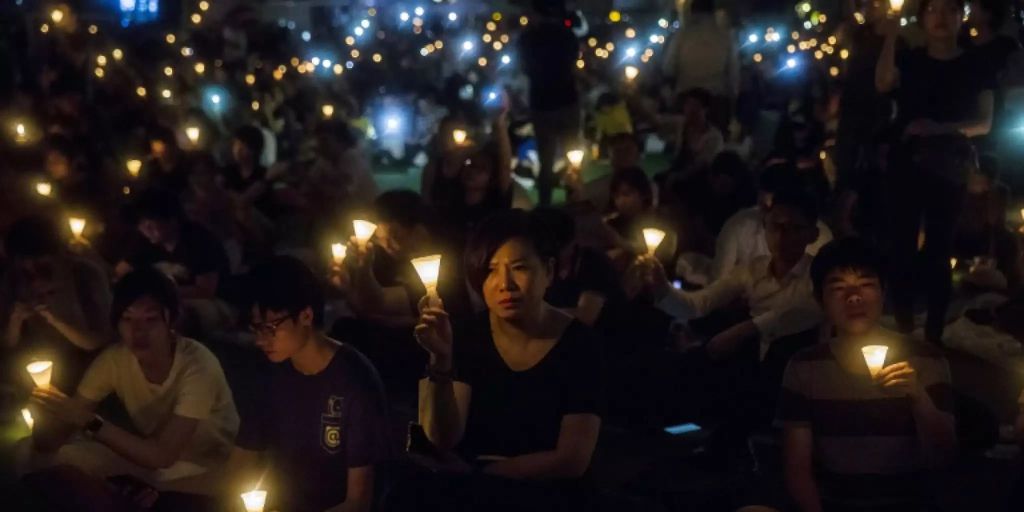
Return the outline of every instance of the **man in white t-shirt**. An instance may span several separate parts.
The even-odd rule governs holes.
[[[142,269],[126,275],[115,288],[111,319],[120,336],[120,342],[108,348],[90,366],[74,397],[70,398],[54,387],[38,388],[33,392],[32,406],[39,420],[34,434],[35,456],[33,462],[36,466],[70,465],[97,479],[127,474],[159,491],[204,492],[201,476],[222,465],[229,454],[239,425],[239,420],[227,381],[215,356],[197,341],[176,336],[171,329],[179,304],[176,288],[169,278],[153,269]],[[118,426],[93,413],[97,404],[114,392],[127,410],[131,425]],[[80,435],[66,441],[76,430]],[[97,490],[110,488],[98,485]]]

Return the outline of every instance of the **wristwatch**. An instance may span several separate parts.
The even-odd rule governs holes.
[[[89,437],[94,437],[99,431],[103,426],[105,422],[99,415],[94,415],[93,419],[90,420],[83,428],[83,432]]]

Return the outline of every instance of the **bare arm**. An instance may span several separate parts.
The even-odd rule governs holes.
[[[787,490],[801,512],[822,512],[822,505],[813,473],[812,464],[813,434],[809,425],[785,425],[783,433],[784,474]]]
[[[452,450],[461,440],[465,429],[472,389],[466,384],[452,381],[435,382],[422,378],[419,383],[419,396],[418,417],[428,439],[438,448],[444,451]],[[443,371],[445,364],[436,364],[437,371]]]
[[[881,93],[888,93],[898,87],[900,76],[898,68],[896,66],[896,43],[898,36],[898,25],[894,25],[892,21],[885,21],[889,26],[886,27],[886,36],[878,62],[876,66],[875,77],[875,82],[876,90]]]
[[[578,300],[577,306],[573,314],[578,319],[583,323],[589,326],[593,326],[602,312],[606,300],[604,296],[598,293],[591,291],[583,291]]]
[[[372,504],[373,498],[375,474],[372,466],[349,468],[347,472],[347,484],[346,498],[344,502],[329,509],[325,512],[369,512]]]
[[[103,347],[107,344],[106,332],[94,332],[83,326],[77,326],[67,322],[45,309],[44,312],[40,313],[43,318],[71,343],[84,350],[89,351],[93,351]]]
[[[197,419],[173,415],[154,438],[144,438],[136,436],[108,422],[96,433],[95,439],[104,444],[123,457],[141,466],[152,469],[165,469],[177,462],[182,451],[192,438],[197,429],[199,423]]]
[[[987,135],[991,130],[994,112],[994,95],[992,90],[985,90],[979,94],[977,108],[978,114],[975,119],[957,123],[950,123],[942,126],[947,131],[960,133],[965,136],[970,138]]]
[[[555,450],[527,454],[495,462],[486,467],[484,472],[493,475],[517,479],[544,479],[577,478],[583,475],[589,466],[597,442],[601,421],[596,414],[570,414],[563,417]]]

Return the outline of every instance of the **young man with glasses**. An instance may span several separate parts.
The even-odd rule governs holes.
[[[268,509],[296,511],[366,511],[371,507],[374,485],[374,466],[387,458],[390,452],[386,406],[383,389],[375,369],[363,355],[349,345],[329,338],[322,331],[324,296],[311,270],[294,258],[281,256],[257,267],[250,276],[252,306],[250,329],[256,334],[256,345],[274,365],[264,383],[268,387],[256,395],[263,398],[248,417],[244,413],[241,427],[229,465],[231,492],[249,490],[259,482],[268,492]]]

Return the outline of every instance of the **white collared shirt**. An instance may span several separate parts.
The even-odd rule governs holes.
[[[811,255],[807,254],[781,279],[777,279],[770,273],[771,256],[758,257],[748,264],[735,267],[729,275],[696,292],[686,292],[673,290],[657,304],[658,308],[682,321],[703,317],[741,298],[746,301],[753,321],[760,335],[760,355],[762,359],[770,344],[776,339],[805,331],[820,323],[822,314],[813,294],[813,285],[810,277]]]
[[[741,210],[728,219],[722,228],[716,242],[715,256],[712,268],[712,279],[717,280],[729,274],[735,267],[748,264],[758,257],[771,255],[767,246],[762,211],[756,206]],[[833,236],[829,228],[819,220],[816,224],[819,231],[818,239],[807,247],[807,253],[813,256],[827,243],[832,240]]]

